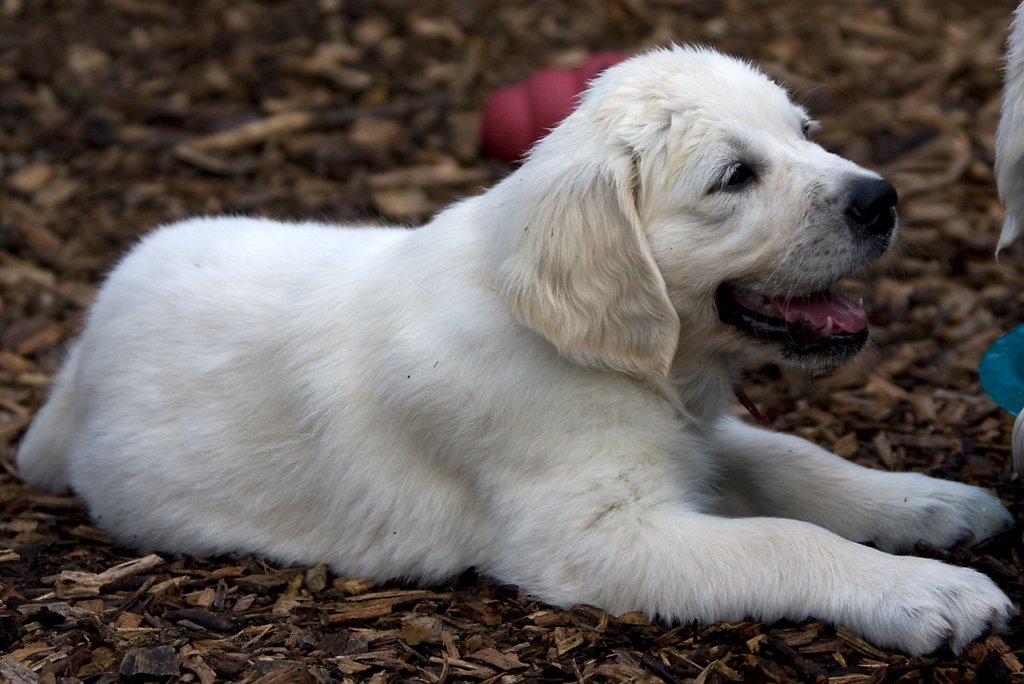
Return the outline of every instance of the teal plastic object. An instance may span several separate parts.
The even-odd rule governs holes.
[[[983,357],[978,367],[978,371],[983,389],[999,406],[1014,415],[1019,414],[1024,406],[1024,325],[1020,325],[993,343]]]

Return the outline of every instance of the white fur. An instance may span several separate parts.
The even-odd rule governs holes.
[[[1006,51],[1006,70],[1000,118],[996,134],[995,157],[995,173],[999,196],[1005,207],[1004,223],[996,249],[997,253],[1017,240],[1024,225],[1024,2],[1015,11]],[[1024,409],[1015,420],[1012,443],[1014,470],[1024,474]]]
[[[940,545],[999,532],[1010,518],[994,497],[976,488],[914,474],[885,473],[858,467],[797,438],[749,426],[727,415],[732,367],[753,342],[717,320],[712,293],[724,279],[793,292],[829,284],[868,259],[841,223],[843,183],[874,175],[804,139],[805,113],[749,65],[710,51],[673,47],[629,60],[598,78],[575,113],[540,144],[522,167],[484,195],[455,204],[419,230],[350,228],[239,218],[197,219],[160,229],[142,241],[111,274],[44,407],[22,444],[17,464],[26,481],[48,489],[74,488],[102,528],[133,547],[203,555],[242,550],[296,563],[326,562],[343,575],[435,582],[471,566],[557,605],[588,603],[616,612],[637,610],[672,620],[800,619],[809,616],[845,623],[879,644],[923,654],[948,641],[956,650],[988,628],[1003,628],[1013,606],[991,581],[975,571],[871,549],[908,550],[918,539]],[[743,192],[713,192],[740,154],[766,163],[757,183]]]
[[[1006,70],[1000,118],[996,133],[995,164],[996,180],[1000,198],[1006,209],[1004,224],[997,247],[997,252],[1016,241],[1024,224],[1024,3],[1016,9],[1011,27],[1006,53]],[[1023,466],[1017,463],[1018,469]]]

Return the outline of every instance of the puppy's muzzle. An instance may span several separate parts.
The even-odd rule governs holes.
[[[850,226],[858,237],[877,238],[887,236],[894,230],[896,222],[896,213],[895,209],[898,199],[897,191],[890,183],[880,178],[869,178],[855,181],[850,189],[845,214]]]

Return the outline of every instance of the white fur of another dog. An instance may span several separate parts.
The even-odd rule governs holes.
[[[965,484],[861,468],[801,439],[750,426],[727,414],[737,356],[756,345],[716,317],[713,291],[724,280],[804,292],[829,284],[865,261],[834,201],[844,181],[875,175],[805,139],[806,113],[752,67],[709,50],[675,48],[642,55],[609,70],[593,84],[577,111],[540,143],[523,166],[485,194],[457,203],[419,230],[340,227],[239,218],[199,219],[160,229],[142,241],[113,271],[20,451],[17,467],[28,482],[53,491],[73,487],[101,527],[132,547],[206,555],[243,550],[298,564],[324,562],[343,575],[436,582],[471,566],[555,605],[592,604],[614,612],[641,611],[673,620],[799,619],[812,616],[851,626],[876,643],[923,654],[948,641],[956,650],[989,628],[1003,628],[1014,608],[992,581],[973,570],[884,552],[910,549],[918,539],[943,547],[964,536],[986,537],[1011,521],[995,497]],[[741,154],[765,162],[756,183],[741,192],[717,192]]]
[[[1004,223],[997,246],[997,253],[1017,240],[1024,225],[1024,2],[1015,11],[1006,51],[1006,68],[1000,118],[997,129],[995,145],[995,172],[998,191],[1005,208]],[[1014,469],[1024,475],[1024,410],[1020,410],[1014,424],[1012,446]]]
[[[1000,119],[996,134],[995,157],[995,172],[999,195],[1006,209],[1003,229],[997,247],[997,252],[1015,241],[1024,227],[1024,3],[1015,12],[1006,49],[1006,69]]]

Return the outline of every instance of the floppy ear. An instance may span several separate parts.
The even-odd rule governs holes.
[[[504,250],[499,268],[499,288],[520,321],[552,342],[563,356],[586,365],[611,369],[642,377],[668,377],[679,336],[680,324],[661,275],[655,263],[636,208],[639,181],[637,158],[625,150],[610,154],[595,154],[592,141],[585,141],[591,152],[583,156],[560,146],[565,155],[552,155],[553,149],[545,149],[542,157],[533,156],[518,172],[504,181]]]

